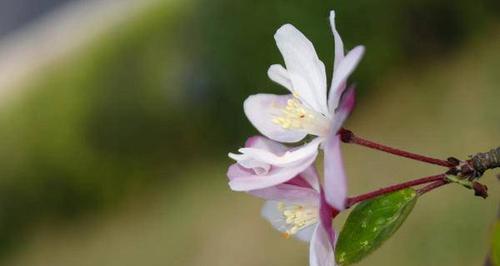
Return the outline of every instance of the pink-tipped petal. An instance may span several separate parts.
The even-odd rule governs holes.
[[[336,69],[340,61],[344,60],[344,47],[343,42],[336,28],[335,21],[335,11],[332,10],[330,13],[330,21],[331,27],[334,37],[335,52],[334,65],[334,69]]]
[[[319,195],[319,191],[312,187],[308,180],[305,179],[304,174],[306,171],[310,172],[310,169],[315,167],[310,166],[307,170],[301,173],[301,174],[282,184],[278,184],[278,185],[267,188],[249,191],[248,192],[249,194],[268,200],[282,201],[283,202],[293,203],[316,202],[313,204],[318,204]]]
[[[319,176],[316,167],[312,166],[311,166],[303,172],[302,173],[301,175],[304,180],[314,189],[319,192],[320,190]]]
[[[286,167],[272,167],[270,171],[264,175],[258,175],[248,171],[247,174],[239,169],[231,166],[227,174],[230,178],[229,186],[230,186],[232,190],[239,191],[248,191],[270,187],[287,182],[309,167],[315,160],[317,154],[298,162],[294,165]],[[237,175],[241,173],[243,175]]]
[[[357,46],[348,53],[342,61],[340,61],[334,72],[331,85],[329,94],[328,103],[330,113],[332,113],[338,106],[340,98],[345,88],[345,84],[350,74],[353,72],[360,61],[364,53],[364,46]]]
[[[231,165],[230,165],[227,172],[227,176],[229,180],[230,181],[231,181],[238,178],[246,177],[250,177],[254,175],[254,173],[252,169],[245,168],[240,165],[241,164],[235,163]]]
[[[296,93],[298,96],[307,106],[316,111],[324,114],[328,113],[326,98],[326,78],[325,67],[323,63],[318,57],[312,43],[298,30],[290,24],[286,24],[279,28],[275,35],[276,43],[284,59],[287,73],[292,85],[292,92]]]
[[[310,241],[310,266],[335,266],[335,262],[334,249],[329,239],[329,237],[325,229],[322,225],[318,223]]]
[[[355,90],[354,86],[351,86],[344,92],[340,100],[340,103],[336,111],[335,110],[334,120],[331,127],[330,131],[337,133],[340,128],[342,127],[345,121],[349,116],[353,110],[355,106]]]
[[[290,180],[285,183],[286,184],[309,189],[314,189],[309,182],[309,181],[304,178],[303,175],[306,170],[307,172],[307,168],[303,173]],[[310,166],[308,169],[313,167],[314,166]],[[315,190],[318,191],[320,190]]]
[[[331,134],[326,143],[324,149],[324,172],[325,176],[324,187],[326,201],[333,207],[338,210],[344,210],[347,197],[347,183],[340,147],[340,137],[335,134]]]
[[[301,164],[306,159],[312,157],[316,157],[318,151],[318,147],[324,139],[319,138],[315,138],[310,142],[299,147],[291,149],[282,155],[277,155],[269,151],[263,149],[251,148],[240,148],[239,152],[246,156],[271,165],[278,167],[291,167],[297,164]]]
[[[336,239],[335,232],[332,225],[333,221],[333,219],[341,212],[329,205],[326,200],[324,191],[323,189],[320,193],[320,208],[319,212],[320,218],[320,222],[327,234],[332,245],[332,246],[336,246],[334,244]]]
[[[286,129],[272,121],[277,117],[282,116],[284,108],[287,104],[287,102],[291,97],[291,95],[256,94],[248,97],[244,103],[244,111],[248,119],[259,132],[271,139],[281,142],[286,142],[290,143],[299,141],[305,137],[306,133],[296,130]]]
[[[248,139],[246,143],[246,148],[238,149],[242,154],[236,154],[230,153],[229,157],[237,161],[237,163],[230,166],[227,173],[231,189],[238,191],[247,191],[266,188],[285,183],[295,178],[305,171],[305,176],[301,182],[308,186],[301,186],[312,189],[318,181],[312,179],[319,178],[308,170],[314,162],[318,152],[318,147],[322,140],[317,138],[302,146],[290,149],[281,144],[260,136],[256,136]]]

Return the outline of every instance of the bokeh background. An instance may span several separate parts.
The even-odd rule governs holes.
[[[382,0],[329,1],[137,0],[1,0],[0,5],[0,265],[121,265],[307,265],[308,247],[302,242],[284,239],[259,215],[262,200],[228,190],[225,171],[231,161],[225,155],[242,145],[246,137],[257,133],[243,115],[242,102],[248,95],[260,92],[285,93],[284,89],[268,80],[266,73],[268,65],[283,61],[273,41],[274,31],[285,22],[293,23],[310,38],[331,74],[333,42],[328,23],[328,10],[337,10],[337,24],[347,48],[364,43],[367,53],[351,80],[358,85],[358,105],[346,127],[365,137],[409,150],[443,158],[453,155],[459,158],[497,146],[500,129],[500,1],[434,0],[412,1]],[[495,173],[490,172],[483,179],[490,189],[490,197],[485,200],[474,197],[471,191],[451,185],[422,197],[407,221],[391,240],[359,265],[482,265],[488,252],[500,197]],[[440,172],[440,168],[405,160],[354,146],[343,145],[351,195],[358,194],[385,185]],[[336,224],[341,226],[345,213]]]

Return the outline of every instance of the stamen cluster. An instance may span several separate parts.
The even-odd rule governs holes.
[[[319,216],[317,208],[310,208],[300,205],[287,205],[282,202],[278,203],[278,208],[283,215],[285,219],[284,219],[286,223],[289,228],[285,231],[284,235],[288,238],[290,236],[295,234],[302,229],[306,227],[314,224],[318,222],[318,216]]]

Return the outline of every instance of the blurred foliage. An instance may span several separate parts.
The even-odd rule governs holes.
[[[352,78],[357,85],[358,95],[363,96],[383,77],[400,67],[417,66],[428,63],[426,59],[445,56],[462,45],[465,40],[481,33],[489,23],[497,18],[498,6],[494,1],[459,1],[449,0],[401,1],[393,0],[373,1],[369,0],[347,1],[293,1],[275,0],[262,2],[248,1],[214,0],[216,1],[202,1],[198,6],[195,23],[200,33],[197,43],[201,52],[197,63],[198,69],[206,80],[203,87],[197,87],[205,92],[220,122],[233,121],[230,125],[224,124],[219,126],[226,129],[223,140],[234,139],[235,135],[240,139],[248,135],[250,129],[242,111],[232,112],[225,110],[241,110],[241,104],[246,96],[263,91],[273,91],[277,93],[286,94],[285,89],[271,83],[266,74],[269,65],[283,62],[280,54],[274,43],[273,34],[278,27],[285,23],[291,23],[303,32],[314,44],[319,56],[326,65],[327,73],[332,73],[333,57],[333,39],[329,28],[328,15],[330,10],[337,10],[337,25],[347,50],[359,44],[366,45],[367,53]],[[224,110],[220,110],[220,102],[224,102]]]
[[[78,217],[82,210],[93,210],[114,204],[132,191],[139,190],[161,180],[174,181],[171,174],[195,166],[195,162],[213,157],[221,157],[254,131],[242,112],[241,103],[247,95],[263,91],[285,93],[283,89],[271,84],[266,76],[267,66],[283,61],[272,39],[273,32],[285,22],[293,23],[311,39],[330,72],[333,43],[327,19],[328,11],[334,8],[338,13],[339,29],[348,48],[358,44],[366,45],[368,53],[354,76],[362,96],[393,69],[420,65],[423,60],[443,56],[466,40],[485,29],[498,14],[498,1],[368,1],[297,1],[293,2],[278,0],[257,2],[248,1],[214,0],[177,5],[161,4],[111,31],[75,55],[45,69],[31,81],[26,94],[0,113],[2,147],[0,154],[0,253],[17,240],[25,227],[45,219]]]
[[[178,14],[173,14],[171,9],[159,8],[129,22],[126,26],[115,29],[80,53],[44,70],[25,89],[29,92],[1,113],[0,135],[2,139],[0,201],[0,253],[15,239],[19,239],[20,230],[27,225],[54,216],[71,218],[86,209],[96,209],[119,199],[132,189],[138,189],[154,180],[168,178],[170,172],[178,169],[177,164],[192,160],[198,156],[192,146],[191,139],[201,140],[203,136],[192,123],[186,123],[187,113],[168,102],[176,100],[167,96],[175,94],[176,78],[167,76],[176,71],[177,43],[172,41],[183,18]]]

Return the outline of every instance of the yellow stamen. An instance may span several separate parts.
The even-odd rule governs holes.
[[[282,234],[287,238],[295,234],[299,231],[308,226],[318,222],[318,210],[314,207],[307,207],[299,205],[286,205],[283,203],[279,203],[278,208],[282,213],[287,227],[288,229]]]
[[[291,129],[304,131],[311,134],[318,135],[326,134],[328,130],[329,123],[325,116],[319,113],[318,113],[303,105],[299,98],[298,94],[294,92],[293,94],[293,98],[288,99],[286,106],[282,107],[278,107],[282,113],[273,118],[272,122],[280,126],[285,129]]]

